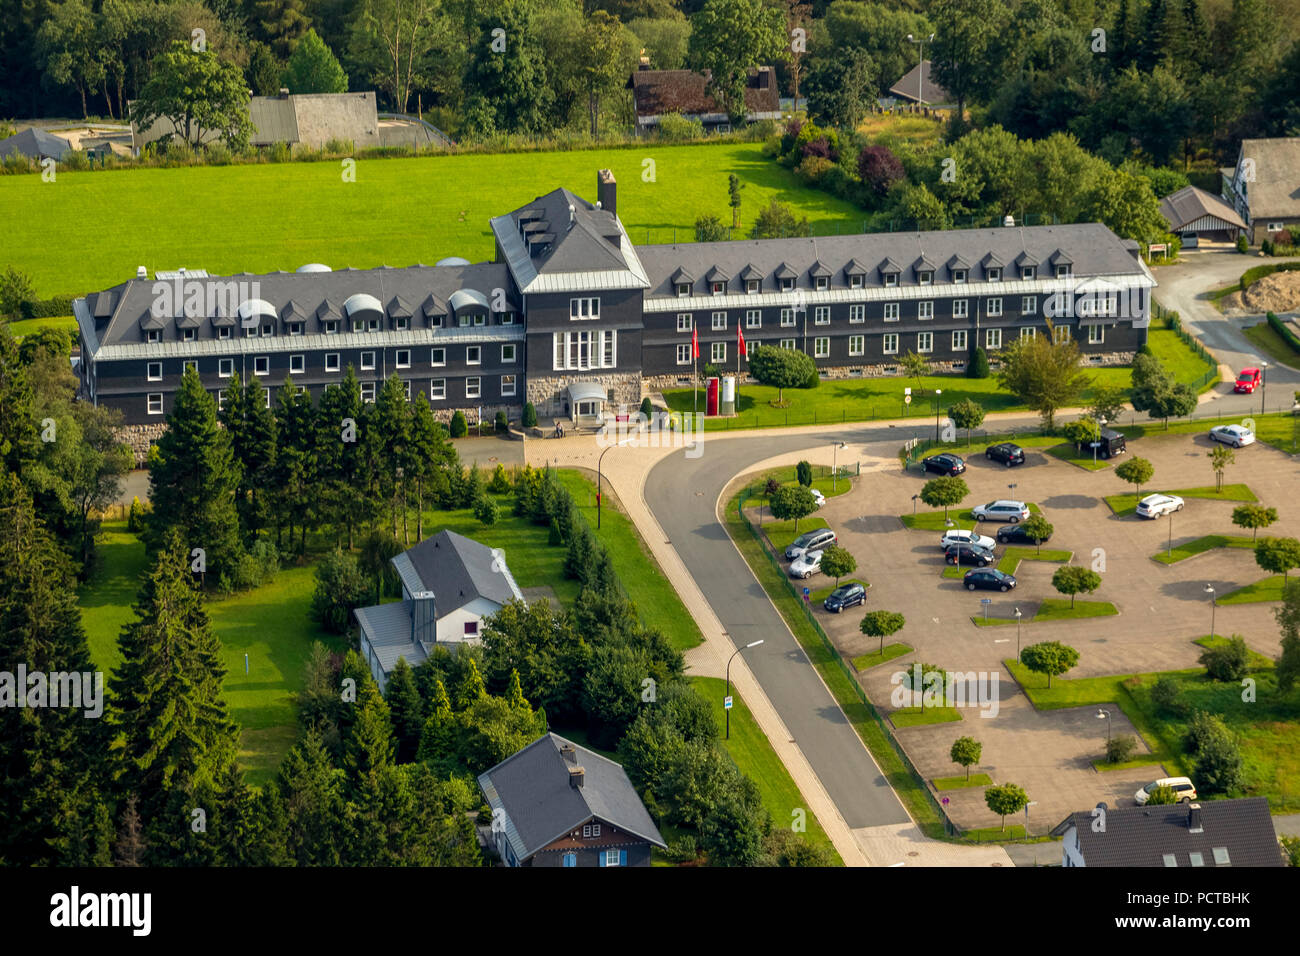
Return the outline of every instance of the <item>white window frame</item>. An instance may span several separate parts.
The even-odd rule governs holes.
[[[987,282],[1001,282],[1001,275],[1002,271],[1000,267],[990,267],[987,271]]]
[[[795,287],[795,280],[790,278],[784,278],[780,280],[780,291],[793,291]]]
[[[992,297],[987,299],[986,304],[986,315],[989,317],[1000,317],[1003,313],[1003,301],[1001,297]]]
[[[467,399],[472,398],[481,398],[482,390],[481,376],[470,376],[465,379],[465,396]]]
[[[831,321],[831,310],[829,306],[814,306],[814,325],[829,325]]]
[[[817,276],[814,280],[816,291],[824,291],[828,289],[829,282],[829,278],[824,276]]]
[[[1088,325],[1088,334],[1087,343],[1090,345],[1098,345],[1104,343],[1104,326],[1097,324]]]
[[[513,343],[502,344],[501,351],[501,360],[502,364],[513,363],[516,361],[516,345]]]
[[[761,292],[761,280],[756,280],[752,279],[750,280],[746,280],[746,294],[755,294]]]
[[[268,376],[270,373],[269,360],[269,356],[254,356],[254,375],[261,376]],[[259,372],[259,366],[261,366],[261,370]]]
[[[502,374],[500,384],[502,397],[510,397],[516,395],[517,381],[515,374]]]
[[[274,337],[275,333],[275,328],[273,323],[266,323],[261,326],[261,337]]]
[[[1022,315],[1033,315],[1037,314],[1037,296],[1022,296],[1021,311]]]
[[[724,294],[726,290],[726,283],[723,281],[714,281],[710,283],[710,294],[716,296]]]
[[[933,320],[934,316],[934,300],[923,300],[918,303],[918,320]]]
[[[466,346],[466,365],[480,365],[482,355],[481,346],[475,345]]]
[[[952,351],[965,351],[967,348],[967,330],[956,330],[952,332],[951,347]]]
[[[1036,267],[1031,266],[1021,267],[1021,281],[1033,281],[1036,277]]]
[[[191,328],[186,328],[181,330],[181,340],[186,342],[195,341],[195,329]]]
[[[727,329],[728,315],[727,311],[715,311],[711,313],[711,331],[724,331]]]
[[[231,337],[231,328],[228,326],[222,326],[217,328],[217,338],[220,340],[229,340]]]
[[[431,349],[430,356],[430,363],[431,367],[444,367],[446,364],[446,347],[436,347]]]
[[[399,349],[395,351],[395,368],[400,369],[410,368],[411,362],[411,351],[408,349]]]
[[[161,330],[146,330],[146,342],[149,344],[158,344],[161,340]]]
[[[500,316],[500,325],[514,325],[515,313],[508,311],[503,311],[497,314]]]
[[[291,354],[290,361],[289,374],[305,374],[305,354]]]
[[[620,851],[617,849],[607,849],[603,851],[605,858],[605,868],[620,866]]]
[[[370,403],[375,403],[376,386],[374,382],[362,382],[359,387],[360,395],[363,402]]]
[[[1065,344],[1071,341],[1072,336],[1070,326],[1066,324],[1053,325],[1052,334],[1052,338],[1053,344]]]
[[[218,365],[218,374],[219,378],[228,378],[233,376],[233,358],[220,358]]]
[[[830,336],[814,337],[814,358],[829,358],[830,354]]]
[[[329,335],[338,334],[338,320],[328,320],[323,323],[324,329],[324,334]]]
[[[688,283],[676,283],[675,286],[676,295],[679,297],[690,297],[691,285]]]
[[[1056,267],[1056,278],[1069,278],[1072,274],[1072,269],[1070,265],[1061,264]]]
[[[325,372],[339,372],[341,369],[341,357],[340,353],[326,353],[324,359]]]
[[[446,399],[446,378],[430,379],[429,401],[441,401]]]
[[[889,302],[883,304],[883,321],[899,321],[900,305],[898,302]]]
[[[404,331],[408,329],[409,323],[408,317],[400,316],[394,318],[394,331]]]
[[[933,353],[933,333],[928,331],[917,332],[917,352],[920,354]]]
[[[865,323],[865,304],[852,304],[849,308],[849,322],[853,324]]]
[[[1023,340],[1031,340],[1036,338],[1036,329],[1033,327],[1028,326],[1020,328],[1019,332],[1019,338]]]
[[[151,382],[156,381],[161,381],[163,377],[162,366],[162,362],[148,362],[146,369],[146,380]]]
[[[850,335],[848,341],[848,353],[850,357],[859,357],[865,355],[865,336],[860,334],[858,335]]]
[[[933,283],[933,271],[920,271],[918,274],[918,285],[927,286]]]
[[[899,333],[885,333],[882,338],[882,352],[886,355],[898,354],[899,342]]]
[[[375,359],[376,353],[373,351],[364,351],[360,353],[360,369],[363,371],[374,370],[376,366]]]
[[[892,272],[882,273],[883,277],[883,285],[886,287],[897,287],[899,278],[898,273]]]
[[[780,317],[779,321],[781,327],[793,327],[796,325],[795,312],[793,308],[782,308],[780,311]]]
[[[163,404],[163,393],[147,393],[146,402],[147,414],[152,415],[162,415],[164,411]]]
[[[747,310],[746,315],[746,328],[751,329],[761,328],[762,320],[762,310],[754,309],[756,310]]]
[[[710,349],[711,362],[715,364],[727,361],[727,342],[711,342]]]
[[[964,318],[968,317],[969,311],[969,299],[954,299],[952,302],[952,318]]]
[[[596,320],[600,319],[600,297],[575,297],[570,299],[570,319],[579,321]]]
[[[182,360],[182,375],[190,369],[193,368],[196,373],[198,373],[198,360]]]
[[[857,289],[862,288],[864,276],[857,274],[853,274],[849,276],[849,285],[851,289]]]
[[[953,284],[965,284],[967,280],[967,270],[963,269],[953,269]]]
[[[788,350],[797,350],[797,340],[793,338],[779,339],[779,347]]]
[[[690,343],[679,343],[676,348],[677,366],[690,365],[692,362],[692,349]]]
[[[1002,330],[997,328],[986,329],[986,338],[985,349],[997,349],[1001,348],[1002,340]]]
[[[693,313],[677,313],[677,332],[690,332],[693,328]]]
[[[1283,231],[1286,227],[1284,221],[1270,221],[1267,226],[1267,230],[1270,234]]]

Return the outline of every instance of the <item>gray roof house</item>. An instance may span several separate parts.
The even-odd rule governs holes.
[[[1285,229],[1300,231],[1300,137],[1249,139],[1242,141],[1237,162],[1230,175],[1224,169],[1223,194],[1248,225],[1250,241],[1255,244]]]
[[[357,149],[382,145],[375,92],[368,91],[327,94],[294,94],[282,89],[276,96],[250,96],[248,111],[254,130],[249,142],[254,146],[267,146],[278,142],[320,148],[331,140],[351,141]],[[138,151],[142,146],[178,131],[169,120],[161,119],[142,129],[132,120],[133,148]],[[209,142],[219,137],[219,130],[204,134],[203,141]]]
[[[436,646],[455,648],[481,641],[482,620],[513,600],[524,599],[508,568],[503,553],[446,529],[391,559],[402,585],[402,601],[355,609],[354,614],[360,628],[360,649],[382,691],[397,660],[404,658],[412,668],[422,663]]]
[[[955,98],[950,95],[948,91],[932,80],[931,73],[931,60],[922,60],[890,88],[889,92],[892,96],[914,103],[933,106],[948,106],[955,104]]]
[[[478,777],[479,785],[492,811],[492,839],[502,862],[509,866],[570,867],[650,866],[651,847],[666,847],[663,839],[621,765],[550,732]]]
[[[1207,867],[1280,866],[1284,864],[1266,798],[1248,798],[1157,806],[1110,808],[1100,803],[1095,810],[1074,812],[1050,832],[1062,837],[1063,867]]]
[[[0,159],[16,153],[29,158],[38,160],[48,158],[61,160],[67,152],[71,151],[72,147],[68,140],[37,128],[31,127],[4,139],[0,139]]]
[[[1234,242],[1239,233],[1246,230],[1247,226],[1235,209],[1222,199],[1194,186],[1188,186],[1159,200],[1160,212],[1168,222],[1172,231],[1180,236],[1185,247],[1196,247],[1202,240],[1209,241]]]

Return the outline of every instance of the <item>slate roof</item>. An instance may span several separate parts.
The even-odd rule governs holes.
[[[1223,221],[1227,225],[1245,229],[1246,224],[1234,209],[1220,198],[1194,186],[1188,186],[1163,198],[1159,202],[1160,212],[1169,223],[1172,230],[1176,231],[1185,227],[1206,216],[1210,216]]]
[[[508,570],[504,558],[500,563],[495,562],[493,549],[450,530],[444,530],[397,556],[393,561],[405,583],[409,578],[398,565],[399,559],[407,563],[421,586],[407,589],[433,592],[438,618],[481,597],[502,605],[514,599],[522,600],[522,595]]]
[[[956,101],[946,90],[931,79],[931,61],[927,59],[922,61],[901,78],[888,90],[892,95],[913,102],[918,102],[918,81],[920,85],[920,102],[930,105],[946,105]]]
[[[1283,866],[1281,854],[1266,798],[1252,798],[1150,807],[1111,808],[1106,810],[1104,832],[1094,832],[1092,811],[1075,812],[1051,831],[1055,835],[1064,835],[1071,825],[1077,828],[1081,854],[1088,867],[1193,867],[1192,854],[1197,852],[1204,867]],[[1199,810],[1201,832],[1195,833],[1188,825],[1195,807]],[[1165,861],[1165,854],[1173,854],[1172,864]]]
[[[412,668],[424,662],[426,655],[422,646],[413,640],[410,608],[407,602],[401,601],[355,609],[354,613],[363,631],[369,640],[384,673],[390,673],[399,659],[404,657]]]
[[[594,818],[662,848],[666,845],[621,765],[550,732],[478,777],[480,787],[493,811],[503,808],[507,835],[517,858],[522,862],[552,842]],[[570,784],[570,765],[560,751],[566,745],[574,748],[575,764],[584,770],[583,787],[576,788]]]
[[[638,120],[675,113],[692,116],[726,114],[707,87],[711,73],[707,71],[642,69],[633,73],[627,85],[633,92],[635,109]],[[780,106],[775,71],[770,65],[749,70],[745,94],[745,103],[748,119],[775,118],[767,114],[780,114]]]
[[[31,127],[4,139],[0,139],[0,158],[11,155],[15,152],[32,159],[53,158],[60,161],[66,153],[73,150],[69,141],[38,128]]]
[[[1252,218],[1260,219],[1300,217],[1300,137],[1253,139],[1242,140],[1240,157],[1254,160],[1254,181],[1244,184]]]

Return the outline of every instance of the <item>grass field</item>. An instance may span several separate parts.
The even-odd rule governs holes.
[[[1222,605],[1230,605],[1279,601],[1283,600],[1284,586],[1284,575],[1275,574],[1229,593],[1218,599],[1217,604]]]
[[[1143,489],[1141,493],[1127,493],[1105,496],[1103,499],[1117,517],[1135,516],[1137,503],[1142,499],[1152,494],[1160,493],[1177,496],[1187,499],[1203,499],[1236,502],[1257,502],[1258,498],[1245,483],[1225,483],[1221,490],[1211,486],[1207,486],[1159,491],[1155,487]]]
[[[764,733],[757,725],[742,698],[733,691],[733,705],[730,716],[730,739],[723,739],[722,732],[726,719],[723,701],[726,689],[725,681],[717,678],[692,677],[691,681],[702,696],[711,703],[719,729],[719,744],[730,754],[740,771],[757,783],[765,806],[771,815],[774,827],[790,828],[797,810],[804,810],[805,836],[810,842],[827,847],[838,866],[842,863],[829,838],[813,813]]]
[[[829,527],[825,519],[812,515],[801,519],[797,522],[793,520],[779,520],[770,519],[762,522],[761,529],[766,535],[772,546],[779,554],[783,555],[785,550],[794,540],[799,535],[808,531]]]
[[[997,569],[1009,574],[1015,574],[1022,560],[1033,560],[1060,563],[1068,562],[1073,555],[1070,551],[1049,549],[1040,551],[1031,547],[1007,547],[997,565]],[[942,576],[950,579],[961,579],[969,568],[965,566],[946,566]]]
[[[993,782],[989,774],[972,772],[969,778],[964,774],[956,776],[931,779],[931,782],[937,791],[948,791],[973,787],[991,786]]]
[[[1164,564],[1173,564],[1202,553],[1219,548],[1232,548],[1253,549],[1254,543],[1251,537],[1234,535],[1208,535],[1187,542],[1174,547],[1171,551],[1166,550],[1152,556],[1154,560]]]
[[[884,646],[883,651],[872,652],[852,659],[852,666],[857,671],[863,671],[879,665],[912,652],[913,648],[909,645],[901,643],[892,643]]]
[[[899,708],[889,713],[889,717],[892,723],[899,728],[960,721],[964,718],[956,707],[937,706],[924,708],[916,707]]]
[[[75,337],[77,332],[76,318],[72,316],[63,316],[59,317],[18,320],[9,322],[8,329],[17,339],[45,328],[53,328],[66,331]]]
[[[1300,353],[1266,321],[1262,321],[1254,325],[1241,330],[1249,341],[1276,362],[1294,368],[1300,367]]]
[[[920,512],[914,515],[901,515],[900,519],[907,528],[914,530],[936,531],[941,533],[950,529],[945,520],[954,521],[953,529],[970,530],[978,524],[987,537],[993,537],[1000,522],[993,521],[977,522],[970,508],[957,507],[948,509],[946,520],[944,510]],[[1042,514],[1041,508],[1035,503],[1028,503],[1031,514]]]
[[[596,169],[611,168],[619,184],[618,212],[634,243],[686,241],[692,241],[695,218],[710,213],[728,222],[727,176],[735,172],[744,186],[740,215],[744,228],[772,198],[791,204],[799,217],[808,216],[815,235],[860,231],[865,216],[851,204],[800,184],[792,172],[762,156],[760,143],[672,146],[647,143],[624,149],[498,154],[466,154],[358,161],[355,182],[344,183],[338,162],[270,164],[59,173],[57,183],[44,183],[39,176],[0,176],[0,200],[8,225],[0,239],[0,262],[29,273],[40,295],[81,293],[101,289],[133,277],[139,264],[153,269],[201,268],[215,274],[292,270],[307,262],[322,262],[335,268],[432,263],[446,256],[462,256],[475,262],[492,258],[495,247],[488,222],[561,185],[594,202]],[[72,228],[74,224],[95,221],[108,209],[114,210],[111,242],[94,230]],[[49,242],[50,223],[63,224],[58,242]],[[644,180],[645,160],[653,160],[653,182]]]
[[[1118,611],[1112,603],[1101,601],[1089,601],[1076,599],[1072,607],[1069,599],[1048,598],[1041,601],[1034,615],[1026,620],[1022,619],[1023,624],[1061,620],[1101,617],[1117,615]],[[985,618],[981,615],[971,616],[972,623],[982,627],[996,627],[1014,625],[1017,620],[1013,617],[991,617]]]

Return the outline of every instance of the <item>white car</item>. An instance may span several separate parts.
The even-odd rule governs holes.
[[[1199,797],[1192,781],[1187,776],[1158,779],[1144,786],[1135,793],[1135,803],[1139,806],[1143,806],[1148,802],[1151,792],[1161,786],[1168,786],[1174,791],[1176,799],[1181,803],[1189,803]]]
[[[1210,439],[1238,448],[1254,443],[1256,439],[1254,434],[1248,429],[1240,425],[1222,425],[1213,427],[1209,431]]]
[[[1025,502],[1012,500],[998,500],[972,508],[972,513],[977,521],[992,520],[1006,521],[1013,523],[1028,519],[1030,512]]]
[[[1156,493],[1148,496],[1139,501],[1136,508],[1136,514],[1141,517],[1154,519],[1169,513],[1183,510],[1184,502],[1180,496],[1160,494]]]
[[[812,495],[817,509],[824,505],[826,500],[823,493],[816,489],[810,489]]]
[[[805,579],[810,577],[819,571],[823,555],[822,550],[805,552],[795,559],[790,566],[789,573],[791,577]]]
[[[997,543],[993,538],[979,534],[973,531],[951,530],[945,533],[941,539],[940,545],[945,551],[953,545],[972,544],[993,550]]]

